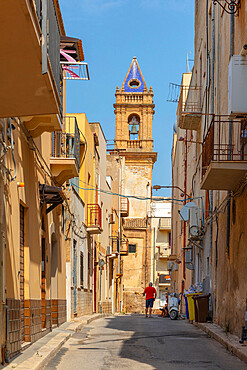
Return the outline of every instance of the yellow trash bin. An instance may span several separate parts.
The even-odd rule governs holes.
[[[189,319],[190,320],[192,321],[195,320],[195,315],[194,300],[193,301],[192,297],[198,295],[202,295],[202,293],[194,293],[190,294],[185,294],[185,295],[187,298],[188,303]]]

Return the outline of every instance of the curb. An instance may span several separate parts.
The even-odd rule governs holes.
[[[44,345],[40,347],[38,351],[28,359],[19,364],[15,363],[14,361],[3,368],[6,369],[11,370],[9,369],[28,370],[41,370],[58,352],[65,343],[73,334],[72,332],[76,332],[80,331],[83,327],[91,322],[103,317],[112,316],[109,314],[96,314],[91,317],[73,322],[65,329],[69,333],[58,333]],[[62,326],[59,327],[62,328]]]
[[[29,370],[27,369],[38,370],[43,368],[49,361],[60,349],[64,344],[71,336],[71,334],[70,333],[66,334],[62,333],[59,333],[53,338],[45,345],[41,347],[39,351],[34,355],[20,364],[15,365],[15,363],[10,363],[7,367],[6,365],[5,369],[13,369],[17,368],[19,370]]]
[[[193,324],[205,332],[222,345],[230,352],[235,355],[241,360],[247,363],[247,345],[245,344],[241,344],[239,343],[239,339],[237,336],[230,334],[226,335],[222,328],[219,327],[214,324],[206,324],[198,323],[194,322]],[[210,325],[214,325],[215,327],[210,328]]]

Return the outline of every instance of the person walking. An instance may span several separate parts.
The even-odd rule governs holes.
[[[149,317],[151,317],[152,313],[153,304],[156,297],[156,289],[151,285],[153,285],[152,282],[150,282],[148,287],[146,287],[143,293],[143,296],[147,295],[146,296],[146,305],[145,316],[148,317],[148,309],[149,311]]]

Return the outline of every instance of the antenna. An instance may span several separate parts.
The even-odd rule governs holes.
[[[187,73],[190,72],[189,61],[189,54],[191,54],[191,51],[189,51],[188,53],[187,51],[187,56],[186,67],[186,71]]]

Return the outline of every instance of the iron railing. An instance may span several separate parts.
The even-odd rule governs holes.
[[[52,132],[52,157],[74,158],[76,165],[78,171],[79,171],[80,161],[80,136],[79,129],[77,123],[76,117],[70,116],[65,116],[63,123],[63,132],[57,131]]]
[[[182,121],[183,115],[190,114],[201,114],[201,88],[198,86],[193,86],[189,85],[191,86],[181,86],[180,94],[178,104],[178,121]]]
[[[206,135],[203,142],[202,149],[202,177],[203,177],[209,165],[213,161],[221,162],[228,161],[247,161],[247,122],[246,118],[231,119],[227,116],[213,116],[212,120]]]
[[[120,212],[123,217],[127,217],[129,214],[129,199],[127,198],[121,198],[120,203],[120,208],[121,206]]]
[[[54,77],[57,87],[58,92],[60,92],[60,33],[59,26],[54,3],[54,0],[49,0],[48,5],[48,17],[49,21],[48,32],[48,53]]]
[[[41,0],[34,0],[36,11],[37,16],[40,24],[41,25],[42,14],[41,13],[42,6],[41,5]]]
[[[102,211],[99,205],[97,204],[88,204],[87,207],[87,226],[90,227],[102,228]]]
[[[112,252],[115,253],[123,253],[127,254],[128,252],[128,239],[124,238],[114,237],[110,237],[112,248]]]
[[[170,230],[171,228],[171,217],[163,217],[159,219],[159,229],[162,230]]]

